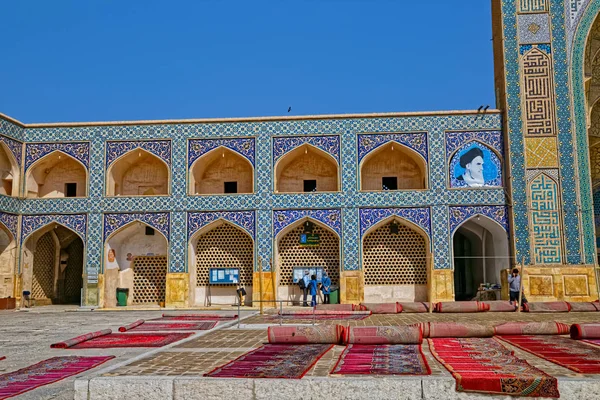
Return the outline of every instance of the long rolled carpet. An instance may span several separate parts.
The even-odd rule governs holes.
[[[175,315],[163,314],[161,318],[157,318],[152,320],[217,320],[215,321],[224,320],[232,320],[237,318],[237,315],[228,315],[206,314],[187,314]]]
[[[573,324],[570,329],[570,337],[575,340],[588,339],[600,339],[600,323],[588,323],[584,324]]]
[[[591,374],[596,374],[600,373],[600,349],[563,336],[553,335],[545,336],[499,336],[499,338],[519,348],[537,356],[564,367],[580,373]]]
[[[434,311],[440,313],[472,313],[489,311],[490,306],[482,302],[476,301],[464,301],[460,302],[440,302],[435,304]]]
[[[357,309],[355,305],[351,304],[317,304],[315,308],[317,310],[339,311],[349,311],[349,312],[353,311]]]
[[[219,367],[204,375],[208,377],[231,378],[268,378],[299,379],[303,377],[329,349],[333,348],[333,344],[306,344],[298,346],[294,345],[276,344],[268,344],[251,351],[226,364]]]
[[[112,334],[112,329],[106,329],[99,331],[93,332],[78,336],[64,341],[51,344],[50,348],[69,348],[86,341],[104,336]]]
[[[94,348],[112,348],[135,347],[161,347],[183,339],[193,334],[193,332],[187,333],[140,333],[136,334],[132,333],[115,333],[99,337],[79,343],[69,348],[73,349]]]
[[[394,314],[402,312],[402,306],[398,303],[360,303],[360,309],[366,311],[370,311],[374,314]]]
[[[500,300],[501,301],[487,301],[481,302],[484,304],[488,306],[490,312],[515,312],[517,308],[517,306],[512,304],[508,301],[504,301]]]
[[[600,304],[596,302],[569,302],[570,310],[572,312],[596,312],[600,311]]]
[[[494,336],[494,331],[493,327],[478,324],[464,323],[438,322],[425,322],[413,325],[421,329],[423,338],[458,338],[477,337],[482,338]]]
[[[340,344],[344,334],[345,328],[340,325],[316,325],[314,326],[270,326],[267,330],[269,344]]]
[[[558,322],[551,321],[549,322],[509,322],[495,326],[494,331],[495,335],[564,335],[569,333],[569,325]]]
[[[345,344],[363,344],[368,345],[391,344],[421,344],[423,339],[421,329],[417,326],[375,326],[369,327],[353,326],[345,328],[345,334],[343,340]]]
[[[330,374],[353,375],[371,374],[380,375],[430,375],[431,371],[422,351],[421,344],[393,345],[367,345],[349,344],[345,348]]]
[[[311,309],[307,310],[284,310],[278,314],[285,315],[311,315],[309,316],[316,315],[371,315],[372,313],[371,311],[363,310],[352,311],[336,310],[320,310],[316,309],[314,310]]]
[[[16,371],[0,375],[0,399],[4,399],[22,394],[44,385],[50,384],[91,369],[115,357],[113,356],[97,356],[93,357],[73,356],[66,356],[62,357],[54,357],[40,362]]]
[[[362,320],[368,317],[371,314],[356,314],[315,314],[313,317],[313,314],[297,314],[271,315],[266,318],[274,321],[279,319],[286,320],[302,321],[311,320],[323,321],[338,320]]]
[[[125,332],[132,329],[137,327],[145,323],[145,320],[141,319],[130,324],[119,327],[118,330],[120,332]]]
[[[490,394],[532,397],[544,397],[559,398],[557,379],[532,366],[524,360],[517,358],[507,349],[493,338],[452,338],[443,339],[428,339],[429,347],[434,357],[452,374],[456,381],[456,390],[460,392],[474,392]]]
[[[184,322],[160,323],[161,322],[153,323],[146,323],[136,327],[132,328],[131,331],[140,332],[150,332],[173,331],[188,331],[209,330],[215,327],[218,321],[198,321],[196,322],[190,322],[192,323]]]
[[[421,302],[398,302],[397,304],[401,306],[403,314],[404,313],[425,313],[429,312],[429,307],[427,303]]]
[[[523,304],[523,311],[527,312],[536,313],[550,313],[565,312],[569,312],[571,308],[569,303],[562,301],[555,302],[531,302]]]

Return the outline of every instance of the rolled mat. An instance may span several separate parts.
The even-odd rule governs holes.
[[[516,305],[512,304],[508,301],[485,301],[481,303],[483,303],[489,306],[489,311],[492,312],[513,312],[517,309]]]
[[[141,319],[130,324],[123,326],[119,327],[118,330],[120,332],[125,332],[129,330],[144,324],[145,320]]]
[[[600,339],[600,323],[589,323],[585,324],[573,324],[570,328],[570,337],[575,340],[588,339]]]
[[[481,338],[492,337],[494,334],[494,327],[477,324],[465,323],[437,322],[425,322],[413,325],[422,329],[422,338],[467,338],[471,337],[476,338]]]
[[[314,315],[370,315],[373,313],[370,311],[346,311],[324,310],[314,310]],[[305,315],[309,316],[313,315],[313,310],[284,310],[278,314],[283,315]]]
[[[433,311],[440,313],[471,313],[489,311],[490,306],[482,302],[474,301],[466,301],[462,302],[441,302],[436,304]]]
[[[402,306],[398,303],[360,303],[360,310],[370,311],[374,314],[394,314],[402,312]]]
[[[215,320],[230,319],[235,319],[239,316],[235,315],[229,315],[207,314],[162,314],[162,318],[181,319],[196,319],[200,320],[211,319]]]
[[[569,333],[569,325],[552,321],[550,322],[510,322],[498,325],[494,327],[495,335],[563,335]]]
[[[595,302],[569,302],[570,310],[572,312],[595,312],[600,311],[600,304]]]
[[[370,327],[352,326],[345,329],[344,344],[366,344],[370,345],[391,344],[421,344],[423,340],[421,329],[417,326],[376,326]]]
[[[111,334],[113,330],[109,329],[98,331],[78,336],[74,338],[61,342],[51,344],[50,348],[68,348],[78,344],[92,339]]]
[[[569,312],[571,308],[568,302],[558,301],[556,302],[531,302],[523,304],[523,310],[526,312],[538,313],[547,312],[551,313],[558,312]]]
[[[344,334],[345,328],[340,325],[316,325],[314,326],[274,326],[268,327],[268,342],[271,344],[282,344],[286,343],[301,344],[336,344],[340,343]]]
[[[403,313],[425,313],[429,312],[429,308],[427,304],[428,303],[418,302],[399,302],[397,303],[401,308]]]
[[[351,304],[319,304],[315,307],[316,310],[320,310],[341,311],[351,311],[358,310],[358,309],[355,305]]]

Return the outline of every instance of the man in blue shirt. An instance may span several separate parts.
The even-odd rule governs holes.
[[[517,268],[513,268],[511,276],[510,274],[508,277],[510,300],[511,303],[515,302],[515,304],[519,301],[519,292],[521,288],[521,278],[519,275],[519,271]],[[523,293],[522,298],[522,304],[528,303]]]
[[[306,270],[304,271],[304,275],[302,278],[304,282],[303,293],[303,306],[306,307],[308,306],[307,297],[308,297],[309,289],[310,277],[309,272],[310,271]]]
[[[323,269],[322,284],[321,288],[324,298],[324,304],[330,304],[331,282],[331,278],[327,275],[327,271]]]

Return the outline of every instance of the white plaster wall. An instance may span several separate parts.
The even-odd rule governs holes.
[[[121,194],[126,196],[129,195],[145,195],[148,190],[153,191],[152,195],[168,195],[168,170],[164,163],[153,157],[147,157],[142,161],[133,165],[123,173],[122,184],[122,189]]]
[[[251,165],[241,156],[229,150],[221,150],[217,149],[215,153],[206,159],[202,158],[194,164],[192,173],[195,184],[195,190],[193,194],[224,194],[224,182],[236,181],[237,185],[238,193],[253,193],[253,171]]]
[[[156,229],[154,235],[145,235],[146,224],[136,222],[126,227],[110,238],[105,248],[105,264],[106,268],[118,268],[121,270],[129,269],[132,265],[132,260],[135,256],[148,255],[167,255],[167,243],[165,238]],[[108,251],[113,248],[116,254],[115,263],[108,262]],[[127,258],[127,253],[131,253],[130,261]]]
[[[400,302],[427,301],[427,285],[365,285],[364,292],[365,303],[379,303]]]
[[[2,229],[0,229],[0,298],[13,296],[15,266],[17,254],[16,242]]]

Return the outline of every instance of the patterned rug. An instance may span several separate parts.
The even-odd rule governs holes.
[[[161,318],[152,319],[153,321],[158,320],[164,321],[169,320],[188,320],[195,321],[210,320],[214,321],[225,320],[232,320],[237,318],[237,315],[228,315],[206,314],[191,314],[173,315],[163,314]]]
[[[550,313],[563,312],[568,312],[572,309],[569,303],[562,301],[558,301],[556,302],[531,302],[523,304],[523,309],[525,312],[538,313],[542,313],[546,312]]]
[[[372,374],[381,375],[430,375],[431,371],[427,362],[422,352],[421,345],[361,345],[351,344],[346,346],[334,368],[332,369],[331,374],[352,375]]]
[[[569,333],[569,325],[563,323],[552,321],[548,321],[546,322],[508,322],[494,326],[494,334],[499,336],[504,335],[563,335]]]
[[[271,315],[267,316],[268,319],[273,321],[282,320],[292,320],[297,321],[301,320],[306,321],[312,321],[313,319],[318,321],[331,320],[362,320],[370,316],[369,314],[344,314],[340,315],[336,314],[315,314],[313,318],[313,314],[295,314],[293,315]]]
[[[439,339],[428,339],[430,350],[436,359],[452,374],[456,381],[456,390],[463,392],[477,392],[481,393],[533,397],[548,397],[559,398],[557,379],[534,367],[525,361],[516,357],[498,341],[493,338],[441,338]]]
[[[600,349],[563,336],[500,336],[499,338],[521,349],[561,366],[580,373],[591,374],[596,374],[600,373]]]
[[[333,345],[322,344],[285,345],[273,344],[268,344],[251,351],[224,365],[204,375],[209,377],[250,378],[268,378],[299,379],[303,377],[325,353],[333,347]]]
[[[115,357],[113,356],[83,357],[79,356],[67,356],[63,357],[54,357],[22,369],[13,372],[0,375],[0,399],[4,399],[22,394],[29,391],[44,385],[50,384],[93,368]]]
[[[161,347],[183,339],[193,334],[193,332],[187,333],[142,333],[136,334],[122,333],[115,333],[99,337],[79,343],[69,348],[73,349],[94,348],[110,348],[133,347]]]
[[[190,330],[194,331],[199,330],[209,330],[215,327],[218,321],[199,321],[201,322],[183,323],[174,322],[172,323],[144,323],[129,330],[132,331],[144,331],[149,332],[172,331],[185,331]]]

